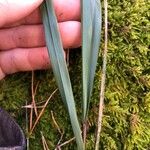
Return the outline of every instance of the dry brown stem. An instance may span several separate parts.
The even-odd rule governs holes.
[[[95,150],[99,150],[100,135],[102,126],[103,109],[104,103],[104,97],[105,89],[106,73],[107,58],[107,54],[108,48],[107,49],[108,37],[108,14],[107,16],[108,12],[108,7],[107,9],[108,5],[107,0],[104,0],[104,6],[105,12],[104,10],[105,16],[105,44],[103,56],[103,62],[102,75],[101,82],[100,97],[99,107],[98,120],[98,126],[96,138]]]

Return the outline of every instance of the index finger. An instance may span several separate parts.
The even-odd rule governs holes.
[[[71,21],[79,21],[80,19],[80,0],[71,0],[67,1],[67,2],[66,4],[66,0],[54,0],[54,6],[56,14],[58,21],[58,22]],[[31,13],[31,14],[25,17],[19,21],[14,23],[10,25],[4,26],[7,27],[21,25],[26,25],[26,24],[30,25],[43,23],[42,22],[40,8],[39,8],[35,10]]]
[[[23,1],[17,0],[0,0],[0,27],[4,26],[6,24],[14,22],[28,15],[34,10],[41,4],[43,0],[27,0]]]

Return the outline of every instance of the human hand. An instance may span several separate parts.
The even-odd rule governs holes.
[[[26,71],[44,69],[48,68],[50,63],[47,50],[45,46],[45,40],[43,27],[40,14],[39,6],[43,0],[26,0],[22,1],[18,0],[0,0],[0,79],[4,78],[8,74],[10,74],[21,71]],[[81,29],[80,20],[80,0],[70,0],[66,2],[66,0],[54,0],[54,5],[57,17],[59,23],[59,27],[64,49],[69,48],[75,48],[80,46],[81,42],[80,27]]]

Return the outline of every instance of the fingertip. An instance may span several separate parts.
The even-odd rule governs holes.
[[[21,19],[27,16],[40,5],[43,1],[44,0],[27,0],[23,1],[17,0],[9,0],[1,2],[0,9],[0,27],[1,27],[10,23],[12,23]]]

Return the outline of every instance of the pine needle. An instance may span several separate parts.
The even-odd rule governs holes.
[[[33,121],[33,106],[30,110],[30,131],[32,129]]]
[[[54,114],[52,110],[51,112],[51,116],[54,124],[61,136],[57,144],[58,145],[59,145],[63,138],[64,134],[64,132],[62,132],[54,116]],[[58,149],[56,145],[56,147],[55,150]]]
[[[41,133],[42,139],[43,149],[46,150],[50,150],[47,143],[45,138],[42,132]]]
[[[39,114],[30,132],[30,136],[31,135],[36,126],[44,112],[46,107],[47,107],[47,106],[49,102],[53,96],[57,91],[59,89],[56,89],[50,96],[47,100],[46,103],[45,103],[43,108]]]
[[[26,134],[28,134],[29,130],[28,123],[28,111],[26,107],[25,111],[26,109]],[[29,136],[27,135],[27,147],[26,145],[27,149],[28,150],[29,150]],[[26,100],[26,104],[27,106],[27,102]]]
[[[69,139],[71,140],[66,141],[58,146],[57,145],[57,149],[58,149],[70,143],[75,140],[75,136],[74,138]]]
[[[55,119],[53,111],[51,111],[51,114],[53,122],[59,133],[62,135],[61,129],[60,128],[57,122],[56,123],[56,119]]]
[[[34,71],[32,71],[32,80],[31,84],[32,98],[32,105],[33,105],[36,117],[38,116],[38,114],[35,101],[35,91],[38,89],[36,88],[34,92]],[[36,87],[37,87],[37,86],[36,85]]]
[[[22,106],[22,108],[31,109],[32,108],[33,110],[34,107],[31,103],[30,105]],[[36,106],[37,110],[39,108],[43,108],[45,106]]]

